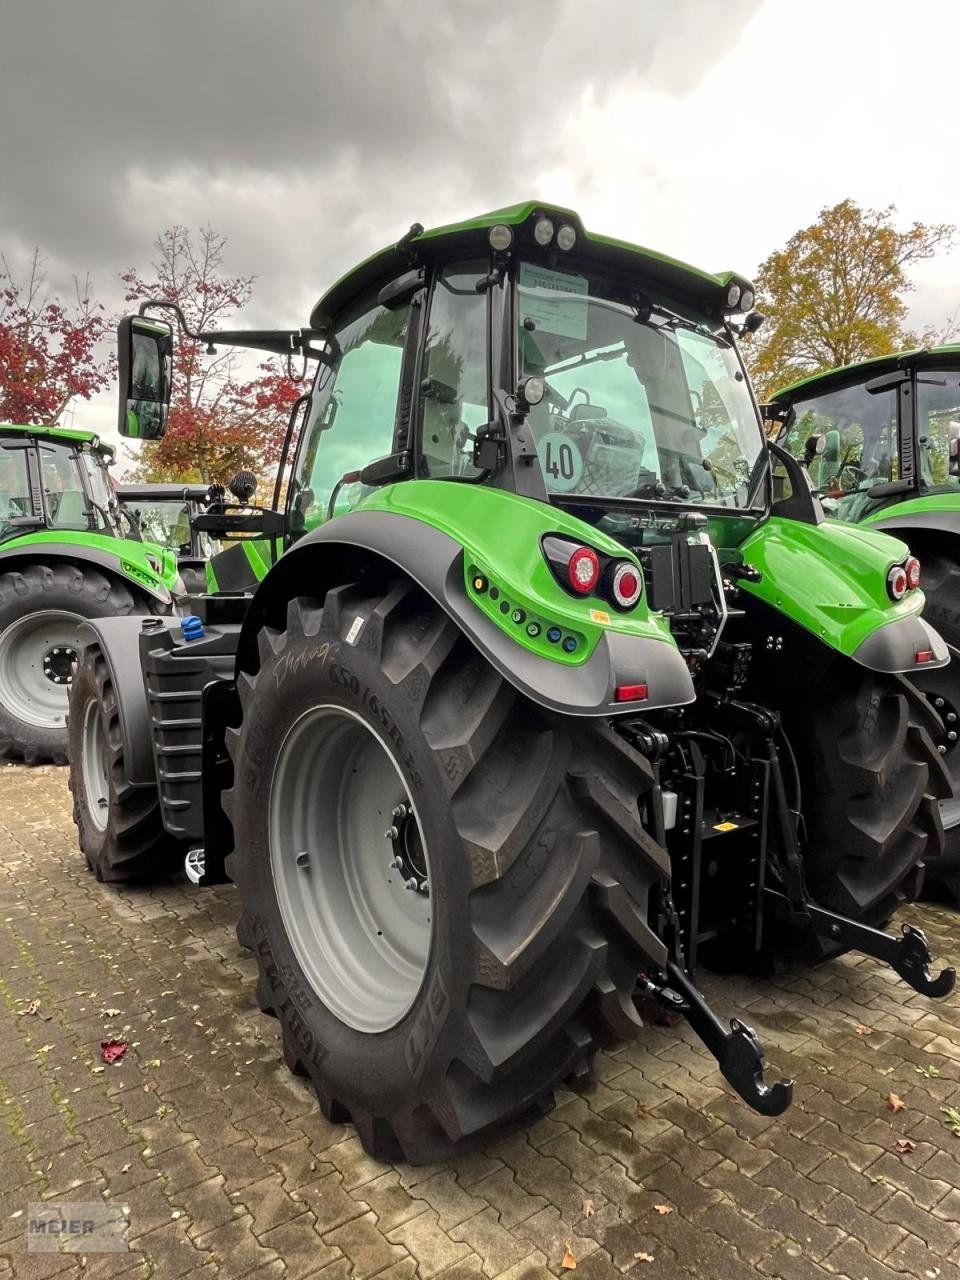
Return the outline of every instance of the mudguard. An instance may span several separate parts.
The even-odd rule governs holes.
[[[943,666],[949,661],[948,649],[939,635],[920,617],[925,601],[921,590],[911,591],[899,601],[892,600],[887,589],[887,573],[908,555],[907,545],[881,532],[833,521],[812,525],[772,516],[746,539],[740,548],[745,563],[760,572],[757,581],[742,579],[737,584],[819,638],[824,645],[873,670],[906,674],[924,668]]]
[[[55,534],[33,531],[28,534],[5,542],[0,549],[0,574],[20,562],[58,559],[81,564],[85,563],[104,569],[117,578],[128,583],[162,604],[172,608],[173,596],[170,587],[152,568],[144,558],[148,552],[156,556],[165,567],[171,586],[177,577],[175,559],[171,553],[158,546],[96,534]]]
[[[379,491],[358,510],[312,530],[285,553],[260,586],[244,624],[238,656],[239,666],[256,665],[256,636],[263,625],[284,626],[287,600],[308,593],[321,598],[331,586],[356,579],[374,560],[395,568],[419,584],[453,619],[502,676],[538,705],[570,715],[603,716],[687,704],[696,697],[691,676],[663,618],[644,607],[619,615],[599,598],[577,599],[560,590],[547,565],[539,541],[550,533],[573,538],[612,556],[630,558],[620,543],[554,508],[504,491],[430,481],[410,481]],[[624,686],[645,686],[647,698],[618,702],[617,690]],[[549,641],[552,634],[577,641],[574,653],[563,652],[562,640]],[[480,592],[471,587],[479,579],[484,585]]]
[[[94,632],[109,668],[118,703],[126,778],[131,786],[153,786],[157,783],[150,721],[144,677],[141,664],[139,639],[144,621],[149,621],[154,633],[179,628],[181,623],[179,615],[145,618],[141,616],[128,616],[89,620],[88,625]]]

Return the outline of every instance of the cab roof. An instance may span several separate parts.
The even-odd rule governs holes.
[[[506,225],[515,231],[514,247],[525,245],[542,256],[545,252],[533,239],[532,227],[541,216],[549,217],[556,225],[571,224],[577,233],[576,244],[568,254],[554,249],[557,265],[589,262],[654,284],[658,284],[705,304],[709,310],[717,309],[732,281],[747,285],[747,278],[732,272],[712,274],[668,256],[624,241],[587,232],[575,211],[533,200],[485,213],[465,221],[424,230],[400,244],[384,248],[350,270],[325,292],[311,312],[311,328],[323,332],[343,309],[367,291],[424,261],[461,254],[485,257],[490,253],[487,235],[493,225]]]
[[[0,423],[0,432],[7,436],[28,436],[84,445],[112,457],[116,454],[114,447],[102,441],[96,433],[80,429],[60,427],[52,425],[27,425]]]
[[[960,368],[960,344],[948,344],[939,346],[912,349],[871,358],[808,376],[778,390],[771,398],[774,402],[789,402],[800,397],[801,392],[806,399],[809,395],[822,394],[900,369],[925,368],[946,362],[957,364]]]

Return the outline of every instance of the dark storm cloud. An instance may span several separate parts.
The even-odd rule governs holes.
[[[260,274],[260,307],[273,312],[294,291],[300,304],[351,259],[401,232],[415,217],[428,222],[528,196],[537,173],[546,168],[577,168],[578,157],[556,154],[557,125],[588,93],[600,101],[628,79],[663,94],[683,95],[727,53],[760,1],[560,0],[506,4],[490,0],[352,0],[294,5],[283,0],[176,0],[166,3],[32,0],[0,6],[0,249],[40,245],[63,272],[92,270],[100,287],[113,289],[117,269],[149,260],[154,231],[175,221],[210,221],[229,235],[233,269]],[[663,122],[637,119],[635,136],[622,140],[620,164],[641,164],[644,134]]]

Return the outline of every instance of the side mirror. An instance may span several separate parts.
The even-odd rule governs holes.
[[[171,398],[173,339],[171,326],[162,321],[140,315],[123,317],[118,327],[118,363],[120,398],[118,428],[120,436],[142,440],[158,440],[164,435]]]
[[[821,434],[808,437],[805,443],[803,461],[803,465],[809,467],[817,456],[823,453],[826,447],[826,437]]]

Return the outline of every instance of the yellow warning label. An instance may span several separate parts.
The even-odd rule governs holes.
[[[738,829],[739,824],[727,821],[714,825],[713,829],[719,832],[729,832]]]
[[[590,617],[593,622],[601,624],[609,624],[611,620],[609,614],[605,611],[590,608]]]

